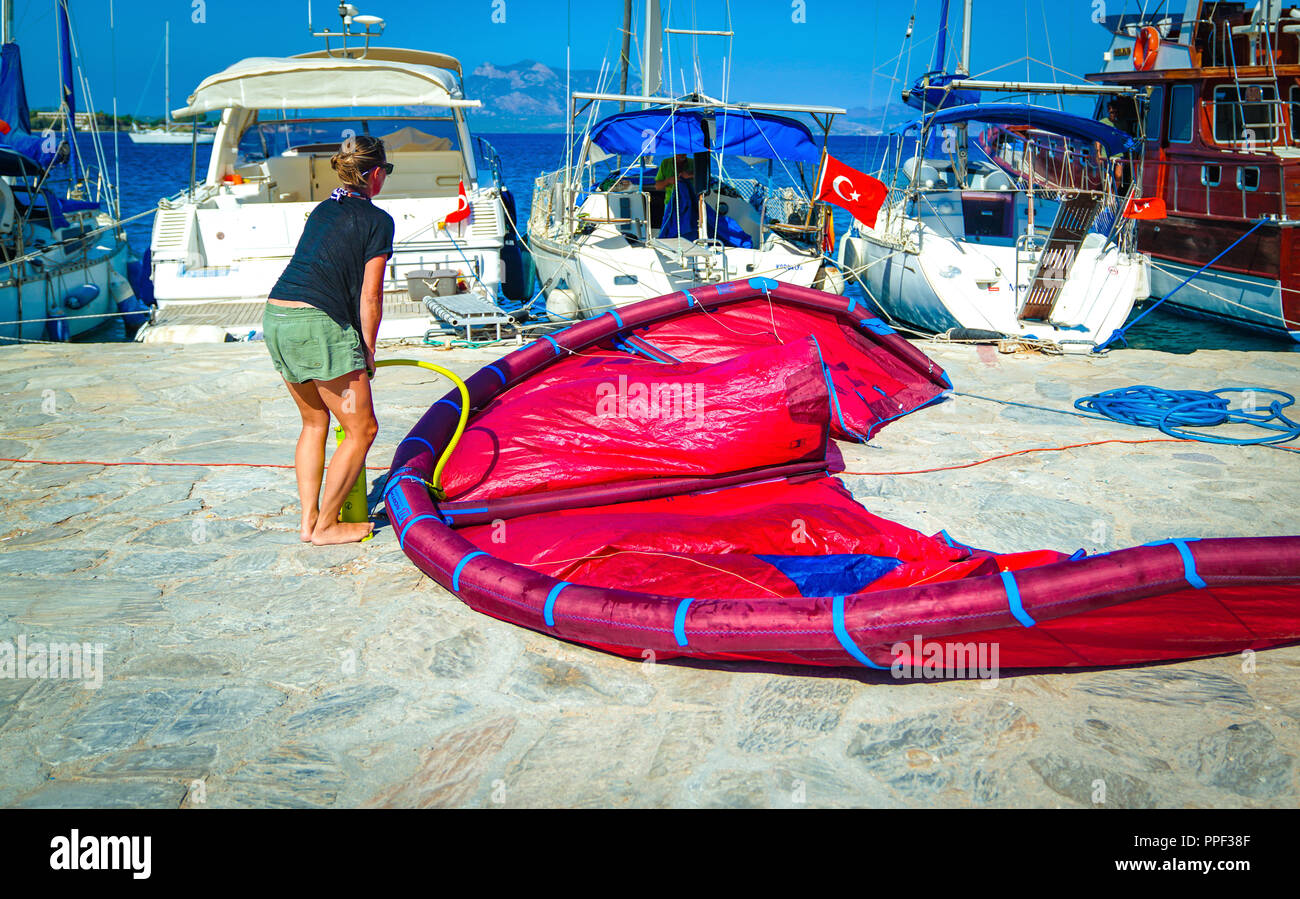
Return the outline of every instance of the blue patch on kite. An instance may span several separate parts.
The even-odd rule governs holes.
[[[411,513],[410,508],[401,492],[395,490],[385,496],[385,502],[391,515],[390,517],[394,523],[402,521],[409,517]]]
[[[770,290],[777,289],[780,285],[776,280],[763,277],[755,277],[748,279],[747,284],[752,288],[763,290]]]
[[[758,555],[759,559],[773,566],[794,583],[803,597],[823,597],[841,594],[854,594],[902,564],[898,559],[860,554],[830,554],[817,556]]]

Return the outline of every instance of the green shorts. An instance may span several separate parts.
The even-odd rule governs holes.
[[[300,383],[312,380],[330,380],[367,367],[365,352],[360,335],[354,328],[338,324],[325,311],[312,307],[287,307],[268,304],[265,308],[263,322],[264,339],[276,370],[290,383]]]

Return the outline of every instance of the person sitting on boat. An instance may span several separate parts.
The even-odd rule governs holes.
[[[675,185],[680,181],[692,181],[694,177],[692,156],[686,154],[679,154],[664,159],[660,164],[657,171],[654,185],[655,189],[665,191],[665,207],[670,203]]]
[[[382,314],[382,289],[386,261],[393,251],[394,220],[371,202],[393,170],[380,139],[363,135],[348,137],[330,161],[342,185],[309,214],[292,259],[270,293],[263,321],[265,341],[276,370],[282,375],[302,417],[302,428],[295,455],[295,467],[302,510],[300,537],[305,542],[321,545],[361,541],[372,531],[372,524],[339,522],[340,509],[363,467],[378,430],[369,381],[373,377],[376,340]],[[335,452],[322,488],[326,441],[332,412],[347,435]]]

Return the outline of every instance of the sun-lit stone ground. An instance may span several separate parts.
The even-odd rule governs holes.
[[[71,641],[105,645],[103,686],[53,679],[0,679],[0,805],[64,806],[643,805],[730,806],[1296,806],[1300,733],[1300,647],[1146,668],[1019,675],[996,681],[901,682],[858,670],[810,671],[773,666],[645,664],[562,643],[474,613],[408,563],[389,528],[365,545],[321,549],[299,544],[292,472],[271,468],[51,466],[0,462],[0,643]],[[1103,550],[1169,537],[1300,533],[1300,458],[1272,449],[1150,443],[1031,455],[937,474],[845,477],[870,510],[931,534],[943,527],[963,542],[998,550]],[[0,458],[282,463],[290,461],[297,417],[260,344],[179,348],[128,344],[0,348]],[[1137,382],[1187,388],[1258,384],[1300,393],[1300,354],[1214,351],[1180,356],[1125,350],[1100,360],[1001,356],[990,349],[925,346],[963,392],[1065,410],[1078,395]],[[889,425],[869,447],[842,447],[849,471],[896,471],[955,464],[1020,448],[1159,434],[960,396]],[[382,431],[371,464],[383,464],[414,421],[445,389],[430,372],[388,368],[375,380]],[[395,348],[380,355],[432,358],[468,374],[496,353]]]

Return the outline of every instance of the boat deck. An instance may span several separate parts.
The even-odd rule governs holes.
[[[142,342],[221,342],[223,338],[215,336],[222,329],[229,335],[225,340],[261,339],[264,300],[181,303],[172,304],[158,310],[152,324],[142,334]],[[411,300],[403,293],[401,298],[385,297],[380,337],[395,338],[421,337],[431,328],[438,327],[439,323],[422,303]]]

